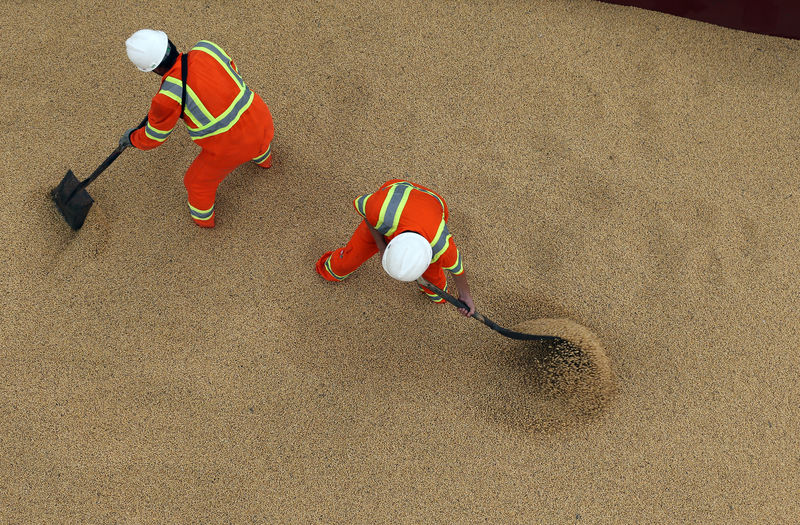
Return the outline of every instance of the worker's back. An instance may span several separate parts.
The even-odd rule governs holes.
[[[188,82],[190,89],[200,100],[210,116],[219,117],[233,105],[237,98],[243,95],[246,85],[236,70],[236,66],[220,47],[204,40],[195,46],[188,52]],[[178,69],[178,79],[180,79],[180,69]]]
[[[265,104],[259,96],[251,91],[237,71],[235,64],[222,48],[209,41],[201,41],[186,54],[181,57],[165,79],[165,84],[170,83],[176,84],[181,81],[181,62],[188,54],[187,91],[187,102],[184,120],[188,124],[190,137],[205,149],[216,151],[223,155],[233,146],[239,149],[250,144],[260,145],[271,142],[271,117]]]

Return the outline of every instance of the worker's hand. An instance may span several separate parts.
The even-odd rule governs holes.
[[[464,308],[459,308],[458,311],[463,315],[467,317],[471,317],[475,312],[475,306],[472,298],[469,293],[460,293],[459,299],[466,304],[469,308],[468,310]]]
[[[123,134],[119,141],[120,148],[121,147],[128,147],[132,146],[132,143],[130,139],[131,134],[138,128],[130,128]]]

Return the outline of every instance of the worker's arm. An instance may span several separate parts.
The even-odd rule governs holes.
[[[120,139],[119,142],[120,147],[133,147],[130,139],[131,134],[138,129],[145,126],[147,122],[148,117],[146,116],[137,127],[129,128],[123,135]]]
[[[381,258],[386,247],[386,243],[383,235],[379,232],[367,221],[365,221],[379,251]]]
[[[451,272],[457,287],[459,299],[469,306],[469,309],[459,308],[459,312],[468,317],[472,316],[475,312],[475,308],[467,280],[460,252],[453,239],[450,236],[447,251],[439,258],[443,269]]]
[[[470,309],[458,308],[459,312],[468,317],[472,316],[475,312],[475,307],[470,291],[465,271],[458,274],[452,274],[457,287],[459,299],[465,303]]]
[[[145,126],[134,131],[130,135],[129,139],[131,144],[138,149],[145,150],[149,150],[159,146],[164,142],[172,131],[180,116],[180,103],[166,96],[161,91],[152,99],[147,122]]]

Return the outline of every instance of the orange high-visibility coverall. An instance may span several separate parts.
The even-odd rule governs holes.
[[[464,270],[460,253],[445,224],[450,215],[446,203],[438,194],[420,185],[399,179],[394,179],[385,183],[374,193],[363,195],[354,200],[354,207],[364,219],[344,247],[324,253],[316,263],[316,271],[325,279],[331,281],[341,281],[377,252],[378,248],[368,228],[367,223],[383,235],[387,243],[400,233],[411,231],[418,233],[431,243],[433,253],[432,262],[423,274],[423,278],[446,292],[447,280],[443,270],[447,270],[456,275],[462,274]],[[433,302],[444,302],[443,298],[425,287],[419,287]]]
[[[239,75],[235,65],[228,55],[217,45],[207,41],[201,41],[187,53],[181,54],[172,68],[163,75],[160,91],[152,99],[146,127],[136,130],[130,137],[132,145],[143,150],[153,149],[164,142],[180,117],[182,87],[181,62],[188,59],[186,108],[183,118],[191,138],[203,148],[186,172],[184,179],[191,216],[200,227],[213,227],[215,223],[214,205],[217,188],[223,179],[238,166],[251,160],[263,168],[268,168],[272,165],[271,144],[274,134],[272,117],[268,108],[260,96],[249,89]]]

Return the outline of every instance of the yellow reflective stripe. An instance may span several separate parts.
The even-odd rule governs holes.
[[[456,262],[450,267],[443,267],[443,269],[451,271],[455,275],[461,275],[464,271],[460,252],[457,248],[456,253],[457,257],[456,258]]]
[[[236,117],[227,125],[210,133],[197,137],[193,136],[192,139],[197,140],[207,138],[227,131],[237,123],[239,119],[249,108],[254,98],[252,95],[252,91],[247,90],[243,90],[236,98],[229,108],[221,115],[208,125],[192,130],[192,133],[202,133],[203,130],[215,125],[229,114],[236,109],[235,106],[245,94],[249,94],[249,99],[245,105],[238,111]]]
[[[207,44],[214,47],[215,50],[219,52],[224,56],[230,61],[232,61],[231,57],[225,52],[223,48],[213,42],[205,40],[202,40],[191,49],[194,50],[201,50],[213,56],[212,52],[206,48],[202,47],[203,46],[198,47],[199,44]]]
[[[210,120],[214,119],[213,115],[210,112],[203,104],[201,100],[189,85],[187,83],[187,96],[191,98],[193,102],[197,105],[197,109]],[[188,110],[188,108],[185,109]]]
[[[437,294],[433,292],[431,292],[426,289],[421,285],[418,284],[419,289],[431,300],[435,302],[442,302],[445,300]],[[447,292],[446,285],[444,291]]]
[[[446,252],[449,247],[450,241],[452,237],[452,236],[448,234],[444,246],[441,251],[434,255],[432,259],[432,263],[436,261]]]
[[[449,246],[450,240],[452,236],[447,232],[442,248],[433,254],[432,261],[433,262],[437,261],[440,256],[445,252]],[[444,220],[442,220],[439,226],[437,233],[431,243],[432,247],[433,246],[440,242],[440,239],[444,233],[446,224]]]
[[[190,86],[187,83],[187,95],[191,100],[193,107],[188,104],[185,108],[185,114],[189,116],[190,120],[198,127],[202,126],[204,122],[213,122],[214,118],[212,114],[205,107],[200,99]],[[175,93],[166,89],[162,89],[160,93],[172,99],[180,104],[181,102],[181,97]],[[167,77],[164,82],[179,86],[182,90],[182,81],[173,77]],[[205,116],[204,120],[194,114],[196,108]]]
[[[160,93],[174,100],[179,104],[181,103],[181,98],[172,93],[168,91],[161,91]],[[188,108],[185,108],[185,113],[196,126],[199,126],[200,124],[197,119]]]
[[[214,47],[215,50],[219,52],[224,56],[230,61],[232,61],[231,57],[225,52],[223,48],[213,42],[207,40],[203,40],[197,43],[201,44],[199,43],[208,44]],[[208,53],[212,53],[209,50],[202,47],[196,49],[198,49]]]
[[[374,228],[381,233],[387,236],[393,234],[399,225],[399,221],[411,191],[412,185],[405,183],[397,183],[391,185],[382,204],[378,219],[378,223]]]
[[[201,210],[198,208],[194,207],[190,204],[188,204],[190,209],[190,213],[194,219],[199,220],[209,220],[213,216],[214,204],[210,208],[206,210]]]
[[[396,185],[392,185],[387,194],[382,204],[377,221],[375,228],[376,230],[380,231],[384,229],[383,223],[384,223],[386,213],[390,203],[393,195],[397,189]]]
[[[271,154],[271,144],[270,142],[267,149],[263,154],[259,155],[253,159],[251,160],[257,164],[260,164],[267,160],[267,159]]]
[[[344,280],[346,277],[350,275],[350,273],[347,274],[343,276],[340,276],[333,272],[333,271],[330,264],[331,259],[333,256],[333,254],[330,255],[326,261],[324,265],[325,269],[336,279],[340,281]]]
[[[168,91],[164,90],[163,90],[159,92],[159,93],[168,97],[174,100],[179,103],[181,102],[181,98],[178,96]]]
[[[145,135],[150,139],[159,142],[164,142],[168,137],[171,132],[171,130],[162,131],[152,126],[148,122],[145,128]],[[150,132],[151,128],[155,133],[159,133],[161,135],[154,135]]]
[[[354,201],[354,205],[359,214],[366,218],[366,205],[367,201],[372,194],[366,194],[356,198]]]
[[[205,53],[214,58],[228,73],[231,77],[242,89],[245,85],[242,79],[235,76],[237,73],[230,64],[226,64],[220,57],[210,50],[204,47],[194,46],[191,51],[200,51]],[[209,44],[227,58],[229,62],[232,62],[231,57],[219,46],[209,41],[202,41],[197,44],[204,43]]]
[[[394,215],[393,223],[386,234],[384,234],[388,236],[393,234],[397,229],[399,225],[400,220],[403,211],[411,192],[410,189],[412,188],[401,188],[404,193],[403,197],[400,202]]]

